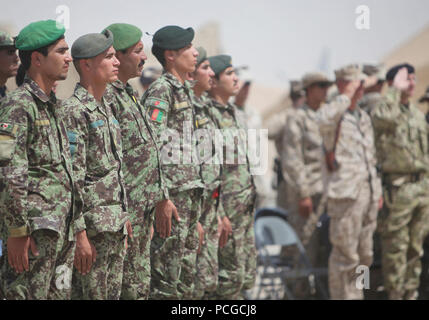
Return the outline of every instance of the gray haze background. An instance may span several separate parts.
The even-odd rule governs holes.
[[[3,1],[0,13],[0,24],[12,24],[16,32],[29,23],[41,19],[57,19],[56,6],[67,5],[70,9],[70,27],[65,36],[70,46],[79,35],[92,32],[99,32],[108,25],[115,22],[125,22],[137,25],[145,31],[153,34],[160,27],[171,24],[197,29],[209,22],[217,22],[220,27],[220,37],[223,51],[233,56],[233,60],[236,65],[248,64],[254,81],[269,86],[284,87],[289,79],[299,78],[309,70],[325,70],[332,75],[332,70],[341,65],[351,62],[375,62],[379,60],[428,24],[429,1],[415,0],[299,0],[222,0],[212,1],[183,0],[179,1],[165,0],[152,1],[142,0],[119,1],[115,0],[53,0],[33,1],[27,0]],[[370,30],[357,30],[355,26],[356,15],[355,10],[358,5],[367,5],[370,9]],[[146,54],[150,54],[151,38],[145,35]]]

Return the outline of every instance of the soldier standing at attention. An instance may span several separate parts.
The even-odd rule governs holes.
[[[71,50],[73,61],[81,80],[76,86],[73,96],[64,102],[62,111],[66,120],[75,177],[84,196],[83,214],[85,222],[85,228],[77,234],[75,259],[74,263],[77,271],[73,275],[73,299],[101,299],[116,300],[120,298],[123,267],[126,250],[126,234],[131,234],[126,207],[126,197],[121,170],[122,162],[121,137],[119,124],[113,115],[108,101],[103,96],[108,83],[117,80],[119,63],[115,56],[112,33],[107,30],[100,34],[93,33],[82,36],[74,42]]]
[[[378,144],[383,148],[379,153],[378,159],[382,174],[386,206],[381,214],[382,264],[385,288],[389,295],[389,299],[416,299],[418,295],[419,279],[421,272],[421,258],[423,254],[423,242],[428,231],[429,222],[428,182],[427,173],[429,166],[427,136],[427,125],[424,114],[410,101],[415,89],[416,80],[414,67],[408,64],[402,64],[391,68],[386,75],[389,89],[386,95],[371,114],[375,129],[376,137],[384,136],[383,144]]]
[[[253,230],[254,218],[254,208],[256,197],[256,190],[250,170],[250,165],[247,153],[247,139],[242,139],[241,134],[245,129],[245,124],[239,122],[236,114],[237,112],[236,106],[228,102],[231,97],[236,95],[239,89],[238,80],[231,62],[231,57],[227,55],[220,55],[209,58],[210,65],[215,75],[212,88],[209,92],[212,106],[211,110],[219,129],[221,129],[224,136],[224,156],[222,169],[221,192],[221,202],[225,215],[222,222],[222,231],[220,236],[219,261],[219,272],[218,287],[215,295],[217,299],[238,299],[242,291],[253,287],[256,275],[256,253]],[[239,138],[238,144],[235,137]],[[227,240],[230,235],[231,239]]]
[[[6,299],[70,299],[70,288],[75,246],[74,233],[81,230],[83,218],[81,215],[80,200],[77,187],[74,183],[69,145],[65,126],[58,114],[58,104],[52,89],[55,81],[66,79],[71,58],[64,38],[65,28],[54,20],[33,22],[21,30],[16,40],[16,47],[27,74],[23,85],[9,95],[2,101],[0,109],[0,181],[1,187],[0,215],[4,229],[3,239],[8,239],[3,245],[3,255],[0,260],[1,280],[1,288]],[[56,273],[59,265],[64,272],[60,274]],[[64,276],[63,281],[57,277]]]
[[[17,75],[19,59],[15,48],[13,39],[6,33],[0,30],[0,101],[6,94],[6,87],[5,85],[8,78],[13,77]]]
[[[130,241],[124,265],[121,299],[133,300],[140,299],[147,299],[149,294],[151,273],[150,265],[150,244],[155,212],[159,215],[170,215],[177,210],[169,198],[169,194],[162,177],[161,170],[160,153],[155,141],[153,131],[144,115],[144,111],[139,101],[138,96],[128,82],[130,78],[140,77],[146,57],[141,39],[142,31],[133,25],[118,22],[107,27],[114,35],[113,47],[116,51],[116,56],[120,63],[119,67],[118,80],[108,85],[106,92],[109,101],[113,101],[112,110],[115,117],[119,122],[121,129],[123,157],[123,171],[128,203],[128,209],[133,227],[133,237]]]
[[[382,204],[381,191],[381,183],[376,170],[376,159],[371,120],[367,113],[358,107],[358,102],[363,96],[365,76],[358,65],[350,65],[335,71],[337,88],[339,93],[330,103],[323,106],[318,111],[320,131],[323,139],[326,159],[323,174],[326,185],[328,213],[330,217],[330,240],[332,247],[328,265],[330,295],[332,299],[363,299],[363,291],[356,286],[356,268],[361,265],[370,267],[373,259],[373,234],[376,228],[377,212]]]
[[[212,116],[210,100],[207,95],[206,91],[211,89],[213,82],[214,73],[210,66],[206,51],[203,47],[197,48],[199,54],[197,60],[196,71],[191,74],[192,79],[196,82],[193,88],[194,96],[194,102],[197,131],[202,134],[196,136],[202,139],[198,143],[199,158],[202,168],[202,176],[205,187],[205,191],[203,197],[201,217],[199,221],[199,231],[205,241],[200,246],[197,258],[197,277],[194,299],[207,299],[216,291],[218,279],[218,261],[219,223],[220,219],[219,214],[219,190],[221,175],[221,166],[220,159],[216,158],[215,149],[215,142],[217,125]]]
[[[153,83],[144,94],[141,100],[145,114],[155,135],[156,142],[161,152],[161,173],[165,182],[165,186],[169,192],[169,198],[177,208],[177,211],[166,210],[155,213],[155,230],[151,245],[151,286],[150,299],[191,299],[193,295],[196,272],[197,251],[199,239],[197,229],[197,223],[200,217],[201,201],[203,186],[201,179],[201,169],[199,164],[193,161],[195,155],[191,137],[195,129],[195,120],[191,84],[187,81],[189,73],[194,72],[197,60],[198,52],[192,45],[195,31],[191,28],[184,29],[177,26],[167,26],[160,29],[154,34],[152,52],[164,68],[162,76]],[[169,138],[173,139],[170,143]]]
[[[287,187],[282,197],[286,198],[286,207],[289,213],[290,222],[301,240],[306,239],[310,240],[311,234],[304,234],[304,227],[307,223],[310,216],[316,212],[323,193],[322,170],[322,164],[323,154],[322,141],[317,120],[317,112],[326,99],[328,89],[333,84],[323,73],[309,73],[303,76],[302,82],[306,95],[306,102],[302,107],[292,110],[288,114],[287,122],[283,131],[281,160],[282,174],[285,179]],[[312,244],[307,248],[310,259],[313,264],[315,263],[316,250],[315,249],[317,239],[313,239]],[[311,230],[315,231],[316,223]],[[313,222],[317,223],[317,219]]]

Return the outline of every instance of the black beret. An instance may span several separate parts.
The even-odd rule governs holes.
[[[407,63],[403,63],[395,66],[390,69],[389,70],[386,75],[386,79],[387,81],[392,80],[394,79],[398,71],[403,68],[407,68],[408,74],[414,74],[415,72],[415,68],[411,65]]]
[[[178,26],[166,26],[156,31],[153,37],[153,45],[159,48],[167,50],[177,50],[185,47],[193,41],[194,35],[194,30],[191,28],[184,29]]]

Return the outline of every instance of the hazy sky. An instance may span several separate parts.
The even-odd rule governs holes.
[[[223,47],[226,53],[231,54],[236,65],[248,64],[255,81],[270,85],[283,86],[287,80],[299,77],[305,72],[323,67],[330,72],[338,66],[351,62],[374,62],[380,59],[428,24],[429,1],[415,0],[266,0],[218,0],[214,1],[196,0],[159,0],[155,1],[139,0],[18,0],[14,1],[4,0],[0,14],[0,23],[11,23],[19,30],[29,23],[38,20],[57,17],[56,6],[65,5],[70,8],[70,27],[65,36],[70,46],[79,35],[92,32],[99,32],[108,25],[115,22],[125,22],[137,25],[143,30],[153,34],[160,27],[171,24],[197,28],[211,21],[219,22]],[[359,5],[367,5],[370,10],[370,30],[359,30],[354,26],[358,15],[355,11]],[[145,37],[146,53],[150,55],[151,38]]]

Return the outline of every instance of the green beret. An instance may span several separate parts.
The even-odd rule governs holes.
[[[162,49],[169,50],[177,50],[185,47],[193,41],[194,35],[194,30],[191,28],[184,29],[178,26],[167,26],[160,29],[154,34],[153,39],[153,45]]]
[[[141,30],[137,27],[133,25],[122,23],[115,23],[117,24],[112,24],[106,28],[111,31],[114,37],[113,47],[118,51],[127,49],[135,44],[141,40],[143,34]]]
[[[202,47],[199,47],[195,49],[197,50],[199,54],[197,58],[197,62],[196,66],[198,67],[200,64],[206,60],[207,60],[207,54],[206,50]]]
[[[221,72],[222,72],[229,67],[232,67],[232,60],[231,56],[227,55],[216,55],[218,56],[213,56],[208,58],[210,65],[211,68],[217,77]]]
[[[23,51],[30,51],[38,49],[44,47],[53,43],[65,34],[65,27],[60,23],[54,20],[45,20],[41,21],[34,22],[23,28],[17,37],[15,43],[16,48]]]
[[[113,44],[114,40],[112,32],[110,30],[106,30],[101,33],[95,33],[87,34],[78,38],[73,44],[71,50],[71,54],[74,59],[87,59],[95,57],[110,48]]]
[[[0,31],[0,47],[13,47],[14,45],[14,41],[10,36],[10,35],[3,31]]]

